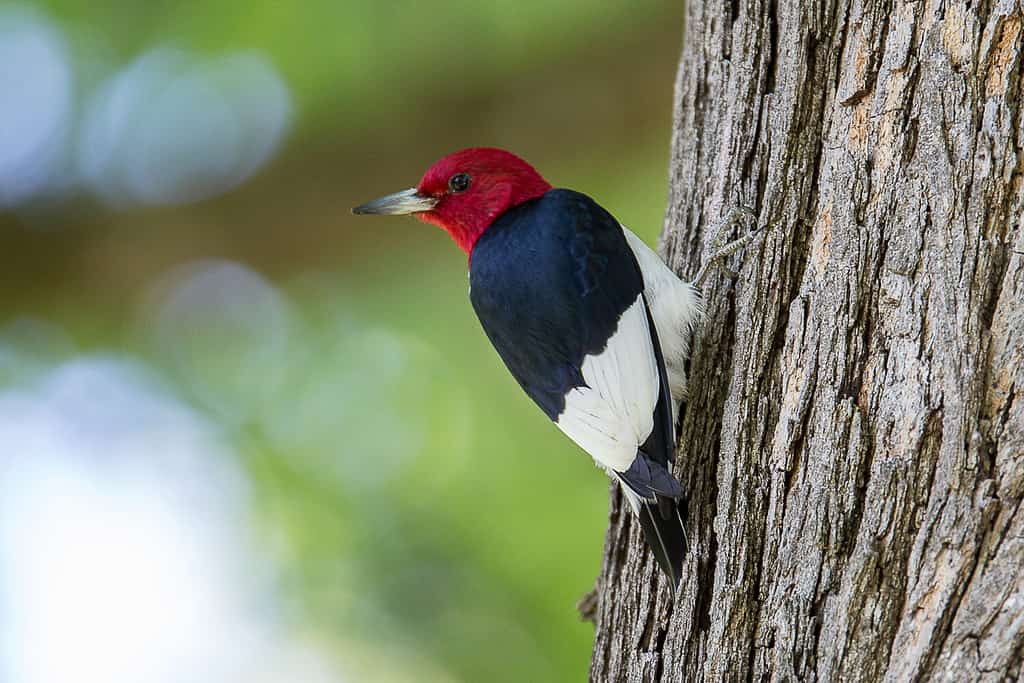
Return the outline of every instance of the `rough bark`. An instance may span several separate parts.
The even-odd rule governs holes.
[[[769,232],[732,263],[741,277],[713,276],[704,289],[709,309],[692,360],[691,400],[682,425],[676,472],[688,491],[691,552],[679,592],[671,596],[617,492],[613,492],[603,569],[598,583],[593,681],[814,680],[824,681],[1021,680],[1024,655],[1024,232],[1021,225],[1024,208],[1024,3],[1014,0],[973,2],[849,0],[687,0],[684,48],[678,73],[669,199],[662,249],[678,272],[691,275],[710,248],[710,228],[735,205],[752,206]]]

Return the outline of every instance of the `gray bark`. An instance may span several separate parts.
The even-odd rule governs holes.
[[[1024,634],[1024,199],[1024,6],[1018,0],[889,2],[878,0],[687,0],[684,47],[676,85],[675,123],[663,254],[677,271],[690,276],[710,249],[710,228],[736,205],[751,206],[768,232],[731,263],[741,277],[714,275],[704,287],[709,311],[692,358],[691,399],[683,422],[675,472],[688,490],[691,549],[682,585],[673,599],[617,492],[613,492],[604,562],[597,589],[592,680],[1022,681]]]

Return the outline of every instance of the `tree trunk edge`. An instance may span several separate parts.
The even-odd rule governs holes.
[[[711,250],[709,227],[736,205],[754,206],[762,226],[778,226],[733,263],[741,278],[711,277],[704,290],[709,314],[697,337],[692,364],[690,406],[683,421],[676,472],[690,496],[691,556],[674,602],[613,488],[598,595],[591,681],[818,680],[832,681],[1020,680],[1024,648],[1024,230],[1024,13],[1020,0],[986,2],[687,2],[683,47],[676,83],[669,197],[661,248],[669,264],[688,277]]]

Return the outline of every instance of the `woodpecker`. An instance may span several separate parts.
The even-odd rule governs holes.
[[[521,388],[560,429],[618,481],[656,559],[675,590],[680,581],[686,548],[684,490],[672,473],[677,414],[687,392],[687,365],[693,333],[704,312],[699,286],[710,264],[743,246],[748,235],[714,254],[691,283],[680,279],[655,252],[591,198],[574,190],[553,188],[530,164],[510,152],[493,148],[470,148],[445,156],[428,169],[416,186],[354,207],[354,214],[410,215],[443,228],[469,257],[470,301],[488,338]]]

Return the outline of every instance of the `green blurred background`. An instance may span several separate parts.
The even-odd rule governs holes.
[[[351,205],[413,184],[435,158],[461,147],[504,146],[531,161],[553,184],[588,192],[651,244],[659,234],[666,187],[672,85],[682,27],[682,4],[655,0],[447,2],[161,3],[56,1],[0,7],[0,445],[6,520],[0,531],[0,679],[21,682],[76,680],[560,681],[585,679],[593,633],[573,607],[597,576],[607,515],[607,478],[523,397],[481,332],[468,303],[465,256],[438,230],[409,219],[352,217]],[[167,543],[149,507],[155,499],[175,530]],[[181,576],[166,568],[182,556],[197,558]],[[250,662],[217,668],[226,651]],[[222,601],[235,620],[218,628]],[[188,608],[178,620],[153,615]],[[243,585],[243,599],[220,595]],[[124,663],[130,645],[140,663]]]

